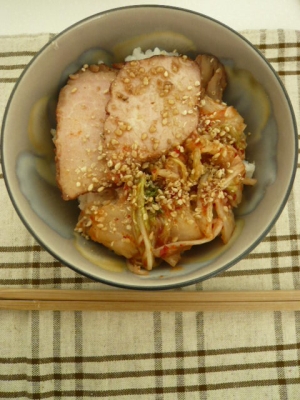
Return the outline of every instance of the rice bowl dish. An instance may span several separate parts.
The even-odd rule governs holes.
[[[66,86],[61,89],[56,110],[57,124],[54,141],[56,149],[57,180],[65,200],[79,198],[81,212],[75,230],[86,238],[104,245],[127,259],[128,270],[143,276],[164,261],[173,267],[177,265],[183,252],[196,245],[206,244],[220,235],[224,244],[229,243],[235,228],[234,210],[242,200],[243,186],[256,184],[249,171],[254,171],[254,164],[245,162],[246,138],[244,120],[236,110],[222,101],[227,79],[225,67],[212,55],[198,55],[194,61],[183,55],[179,56],[175,49],[171,54],[157,48],[143,52],[141,48],[135,48],[132,55],[125,58],[125,62],[110,66],[105,65],[102,60],[92,65],[84,64],[80,70],[70,75]]]
[[[132,22],[131,8],[120,9],[88,18],[59,35],[41,51],[24,72],[10,100],[4,120],[3,159],[5,181],[15,207],[28,229],[46,249],[64,264],[93,279],[116,286],[137,289],[162,289],[186,285],[211,277],[235,264],[258,244],[278,217],[287,199],[294,178],[296,154],[296,129],[293,114],[286,92],[267,62],[240,36],[222,24],[195,13],[170,7],[142,6],[133,8],[142,22],[122,41],[115,38],[124,36]],[[76,136],[74,132],[85,118],[83,87],[102,93],[101,107],[94,101],[89,102],[88,131]],[[202,82],[204,74],[199,56],[217,66],[207,83]],[[190,70],[183,75],[186,81],[172,70],[175,60]],[[49,117],[45,129],[36,130],[36,122],[45,111]],[[139,125],[134,122],[138,104],[145,105]],[[72,113],[78,117],[76,128],[68,129],[68,118]],[[91,127],[102,123],[100,139],[96,140]],[[29,121],[32,128],[20,138],[8,132],[23,132]],[[137,78],[142,91],[143,101],[137,101]],[[205,33],[212,29],[220,40],[215,42]],[[39,77],[46,72],[49,79],[41,85]],[[113,35],[107,27],[112,25],[118,27]],[[76,141],[66,140],[71,131]],[[284,148],[284,154],[276,152],[278,147]],[[214,87],[209,84],[211,80],[219,83]],[[108,33],[104,42],[101,38],[104,32]],[[288,136],[282,138],[283,126]],[[49,131],[54,135],[55,149]],[[31,93],[25,105],[26,94]],[[162,13],[157,17],[157,7]],[[82,154],[77,159],[71,155]],[[12,115],[19,115],[14,122]],[[125,23],[115,25],[117,20]]]

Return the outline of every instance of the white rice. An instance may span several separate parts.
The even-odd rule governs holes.
[[[246,172],[245,177],[248,178],[252,178],[255,170],[255,164],[253,163],[247,162],[249,161],[244,160],[243,162],[245,166]]]
[[[141,47],[138,47],[133,50],[133,53],[125,58],[125,62],[130,61],[140,60],[152,57],[152,56],[161,55],[173,56],[177,56],[179,55],[176,51],[170,52],[168,52],[164,50],[162,50],[157,47],[153,50],[149,49],[144,52],[142,51]]]

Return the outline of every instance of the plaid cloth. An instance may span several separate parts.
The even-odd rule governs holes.
[[[300,381],[300,312],[195,313],[163,312],[54,312],[0,311],[0,399],[83,399],[87,398],[173,400],[270,399],[274,400],[299,399]],[[258,290],[299,289],[300,190],[299,173],[289,200],[280,218],[268,236],[250,255],[226,272],[214,278],[181,290]],[[37,244],[20,221],[8,197],[0,170],[0,192],[1,196],[0,223],[5,229],[0,229],[0,286],[5,287],[21,287],[107,290],[111,288],[81,276],[59,263]],[[290,95],[296,115],[299,120],[300,66],[300,31],[243,31],[242,33],[263,52],[278,72]],[[0,123],[10,93],[19,75],[28,62],[49,39],[49,34],[32,36],[0,37]]]

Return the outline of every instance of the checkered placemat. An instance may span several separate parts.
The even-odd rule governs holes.
[[[197,313],[161,312],[148,313],[130,312],[50,312],[0,311],[0,399],[82,399],[91,398],[155,400],[164,399],[238,400],[247,399],[299,399],[300,389],[300,312]],[[299,289],[300,208],[299,177],[298,172],[292,193],[280,218],[268,236],[251,254],[223,274],[182,290],[280,290]],[[9,199],[0,169],[0,268],[0,287],[60,288],[69,289],[112,289],[81,276],[58,262],[36,243],[20,221]],[[268,59],[278,72],[289,93],[299,125],[300,63],[300,31],[261,30],[242,32]],[[41,47],[50,40],[51,34],[30,36],[0,37],[0,124],[10,92],[22,70]]]

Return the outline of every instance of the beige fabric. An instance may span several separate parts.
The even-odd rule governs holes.
[[[260,399],[298,399],[300,390],[300,312],[224,313],[177,313],[173,312],[137,313],[79,312],[32,312],[0,311],[0,399],[84,399],[88,398],[172,400],[179,399],[223,400]],[[182,290],[254,290],[299,289],[300,189],[298,174],[288,203],[278,221],[268,236],[249,256],[221,275]],[[81,276],[56,261],[36,243],[20,221],[10,202],[0,170],[0,225],[0,287],[11,287],[112,289]],[[300,57],[300,31],[265,31],[243,31],[245,36],[263,52],[278,72],[290,95],[299,125]],[[49,39],[49,34],[33,36],[0,37],[0,123],[10,93],[18,77],[27,63]]]

